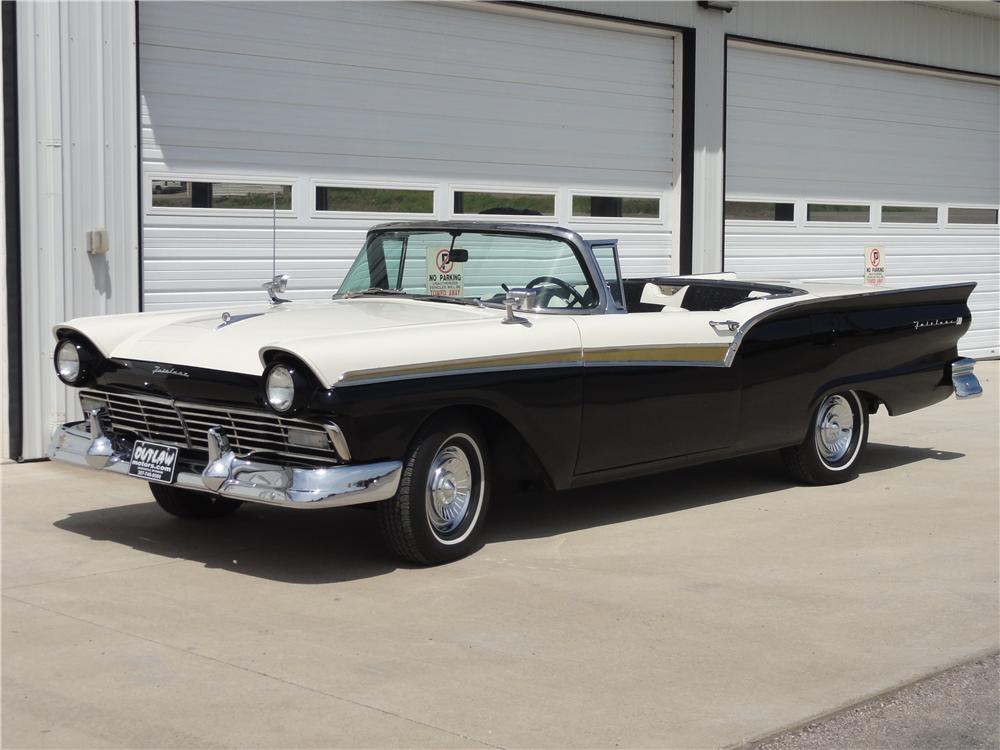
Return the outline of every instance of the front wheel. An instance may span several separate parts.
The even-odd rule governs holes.
[[[405,461],[398,491],[392,499],[379,503],[379,526],[390,551],[405,560],[427,565],[436,565],[465,557],[477,548],[489,501],[489,474],[485,440],[477,426],[461,417],[443,417],[432,420],[419,432]]]
[[[845,391],[829,395],[823,399],[812,415],[809,431],[801,444],[783,449],[781,453],[787,468],[799,480],[810,484],[821,485],[834,484],[848,481],[857,475],[857,464],[867,444],[869,424],[869,415],[861,398],[855,391]]]
[[[150,482],[149,487],[156,502],[166,512],[178,517],[188,519],[204,519],[224,517],[234,512],[242,505],[242,501],[225,498],[210,494],[181,488],[171,485]]]

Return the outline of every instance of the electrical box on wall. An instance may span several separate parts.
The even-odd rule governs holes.
[[[91,255],[101,255],[106,254],[109,250],[107,231],[102,229],[87,231],[87,252]]]

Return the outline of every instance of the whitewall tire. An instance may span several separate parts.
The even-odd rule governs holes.
[[[406,458],[398,492],[392,499],[379,503],[379,523],[383,538],[391,551],[404,560],[427,565],[435,565],[462,558],[477,549],[489,502],[490,474],[485,440],[478,427],[464,417],[444,415],[433,419],[419,431]]]
[[[781,453],[786,465],[795,478],[806,483],[819,485],[841,483],[857,476],[857,464],[867,445],[869,428],[869,417],[866,402],[854,391],[843,391],[826,395],[812,413],[806,438],[798,445],[783,449]]]

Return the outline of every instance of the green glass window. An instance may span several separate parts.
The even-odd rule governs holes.
[[[725,205],[725,220],[771,221],[794,222],[794,204],[790,202],[732,201],[726,200]]]
[[[883,223],[919,223],[936,224],[938,219],[938,211],[936,207],[884,205],[881,211],[881,218]]]
[[[660,212],[660,200],[656,198],[648,198],[578,195],[574,195],[572,201],[572,212],[575,217],[649,218],[659,218]]]
[[[153,180],[152,185],[152,206],[158,207],[246,209],[269,210],[273,208],[280,210],[291,210],[292,185],[239,183],[233,182],[205,182],[162,180]]]
[[[979,224],[994,225],[998,223],[998,210],[987,208],[970,208],[952,207],[948,209],[948,222],[954,224]]]
[[[816,204],[810,203],[807,207],[807,220],[817,222],[866,223],[870,221],[870,206],[858,204],[853,205],[841,204]]]
[[[466,215],[474,214],[493,215],[520,215],[553,216],[555,212],[555,195],[548,194],[510,193],[457,191],[454,194],[454,213]]]
[[[383,213],[433,214],[434,209],[434,195],[432,190],[396,189],[360,187],[320,186],[316,188],[316,211]]]

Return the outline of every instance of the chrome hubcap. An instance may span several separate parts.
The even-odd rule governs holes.
[[[854,414],[847,399],[840,395],[834,395],[827,398],[820,407],[817,418],[815,432],[816,445],[821,458],[828,463],[835,463],[843,459],[847,454],[851,446],[854,434]]]
[[[468,456],[463,449],[455,445],[447,445],[439,451],[432,462],[426,486],[427,508],[430,522],[437,532],[448,533],[458,528],[466,518],[471,505],[473,490],[473,472]]]

